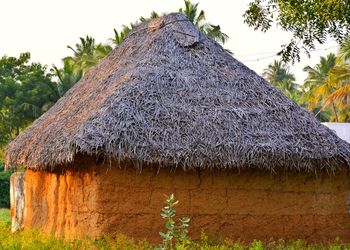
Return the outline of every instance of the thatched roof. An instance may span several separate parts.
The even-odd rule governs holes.
[[[350,162],[350,146],[338,137],[329,129],[318,122],[313,116],[290,100],[280,91],[230,55],[217,43],[198,31],[183,14],[171,14],[143,24],[133,30],[121,46],[116,49],[93,69],[47,112],[16,138],[8,147],[6,158],[7,165],[14,167],[23,165],[28,168],[39,169],[49,169],[72,162],[76,155],[87,154],[121,161],[126,160],[147,164],[158,164],[162,167],[201,168],[258,168],[269,170],[280,168],[290,170],[317,170],[324,169],[331,171]]]

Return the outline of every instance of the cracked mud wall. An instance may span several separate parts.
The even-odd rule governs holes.
[[[244,240],[277,238],[304,239],[315,241],[332,240],[338,236],[350,242],[350,219],[348,211],[349,185],[348,172],[345,168],[334,175],[321,174],[289,173],[272,174],[253,170],[237,172],[232,171],[192,171],[184,172],[179,169],[171,173],[169,169],[160,169],[157,175],[158,168],[144,168],[141,173],[130,167],[119,166],[115,164],[103,164],[97,165],[88,159],[76,161],[73,169],[60,173],[56,172],[38,172],[26,170],[26,215],[24,219],[25,228],[39,228],[46,232],[70,238],[87,234],[95,238],[103,233],[122,233],[137,239],[146,238],[153,242],[160,242],[158,231],[164,231],[164,223],[160,216],[160,211],[163,206],[166,194],[174,193],[179,202],[177,209],[178,216],[191,216],[190,230],[192,238],[199,238],[202,229],[210,236],[221,238],[240,238]]]

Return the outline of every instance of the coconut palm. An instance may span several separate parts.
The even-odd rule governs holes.
[[[347,36],[340,45],[339,51],[338,52],[337,65],[332,69],[330,77],[330,81],[334,82],[334,86],[336,86],[336,90],[331,94],[328,97],[325,101],[326,104],[331,104],[335,103],[339,106],[343,108],[349,117],[349,110],[345,110],[350,107],[350,36]]]
[[[324,100],[333,92],[335,87],[333,82],[329,80],[331,70],[335,67],[336,63],[336,58],[335,54],[331,53],[325,57],[321,57],[319,63],[315,67],[307,66],[303,70],[308,74],[303,86],[303,93],[301,97],[301,102],[307,106],[309,110],[313,112],[317,116],[321,114],[321,112],[326,112],[322,114],[325,117],[329,107],[336,121],[338,120],[337,113],[337,109],[335,105],[331,107],[324,105]]]
[[[54,65],[51,71],[58,78],[57,87],[60,96],[63,96],[65,92],[69,90],[74,84],[80,80],[83,75],[87,72],[109,53],[112,49],[111,46],[102,44],[100,43],[96,44],[95,39],[89,36],[84,37],[86,38],[80,38],[80,42],[75,45],[75,47],[66,46],[73,51],[73,56],[69,56],[62,59],[63,63],[63,68],[59,69]]]
[[[94,38],[87,36],[84,38],[80,37],[80,43],[77,43],[74,48],[70,46],[66,46],[73,51],[73,55],[62,59],[66,61],[71,61],[69,64],[75,65],[75,69],[80,70],[84,73],[83,74],[87,72],[109,53],[112,49],[112,47],[108,45],[104,45],[100,43],[96,44]]]
[[[274,61],[274,62],[268,65],[268,66],[263,72],[263,77],[272,84],[276,86],[278,86],[281,82],[286,81],[295,81],[295,78],[293,74],[289,72],[289,69],[286,64],[281,61],[275,60]]]
[[[350,119],[350,37],[346,37],[340,45],[336,65],[331,70],[328,78],[328,82],[334,87],[334,91],[328,95],[324,101],[324,105],[331,105],[337,107],[339,111],[339,117],[338,117],[340,121],[346,121]]]
[[[343,61],[348,61],[350,58],[350,36],[346,36],[348,37],[345,37],[340,45],[339,51],[338,54],[338,58]]]
[[[58,92],[61,98],[75,83],[76,83],[80,80],[83,74],[82,70],[81,70],[76,66],[74,64],[72,60],[67,59],[63,59],[63,63],[64,65],[62,69],[58,69],[55,65],[52,70],[52,72],[56,75],[58,79],[57,86]]]
[[[291,74],[287,65],[281,61],[275,60],[273,63],[269,64],[267,68],[263,71],[263,77],[272,84],[277,87],[283,92],[291,99],[296,102],[298,102],[300,92],[298,84],[295,83],[295,77],[292,73]]]
[[[119,33],[115,28],[114,31],[114,37],[109,39],[111,40],[109,41],[111,41],[113,45],[118,46],[122,43],[128,34],[131,30],[128,26],[123,26],[122,30]]]
[[[224,33],[222,32],[220,27],[219,25],[215,25],[205,22],[206,19],[205,12],[202,10],[199,11],[198,8],[199,3],[194,4],[190,1],[188,0],[184,0],[185,7],[179,9],[179,12],[185,14],[194,25],[201,31],[206,34],[210,37],[217,41],[222,43],[223,44],[228,40],[228,36]]]
[[[323,104],[326,105],[330,105],[338,109],[337,120],[342,121],[347,121],[350,117],[350,68],[348,64],[344,63],[338,63],[330,72],[329,76],[327,80],[328,84],[333,87],[333,91],[324,99]]]

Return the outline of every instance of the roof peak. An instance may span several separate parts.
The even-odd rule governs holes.
[[[146,30],[152,32],[161,31],[164,27],[168,27],[170,26],[175,35],[176,38],[179,44],[183,46],[190,46],[199,41],[200,37],[200,32],[195,26],[188,18],[185,14],[179,13],[171,13],[164,16],[158,17],[142,23],[131,31],[129,35],[130,36],[136,35],[138,33]]]

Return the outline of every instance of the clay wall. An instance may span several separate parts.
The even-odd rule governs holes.
[[[166,194],[174,193],[179,202],[177,212],[179,216],[187,216],[191,217],[190,230],[192,238],[199,238],[202,229],[211,237],[248,240],[277,238],[304,239],[311,241],[333,240],[338,236],[350,242],[350,222],[348,201],[349,195],[349,179],[348,172],[345,168],[333,175],[322,173],[282,173],[273,174],[255,170],[243,171],[200,171],[196,170],[185,172],[179,169],[174,172],[167,169],[143,168],[141,174],[133,168],[107,164],[96,165],[90,161],[81,161],[75,164],[75,168],[80,170],[68,170],[62,173],[26,171],[26,195],[24,228],[39,228],[47,232],[71,238],[87,234],[95,238],[103,233],[122,233],[137,239],[146,238],[153,242],[160,242],[159,231],[164,231],[164,222],[160,216],[160,211],[163,206]]]

